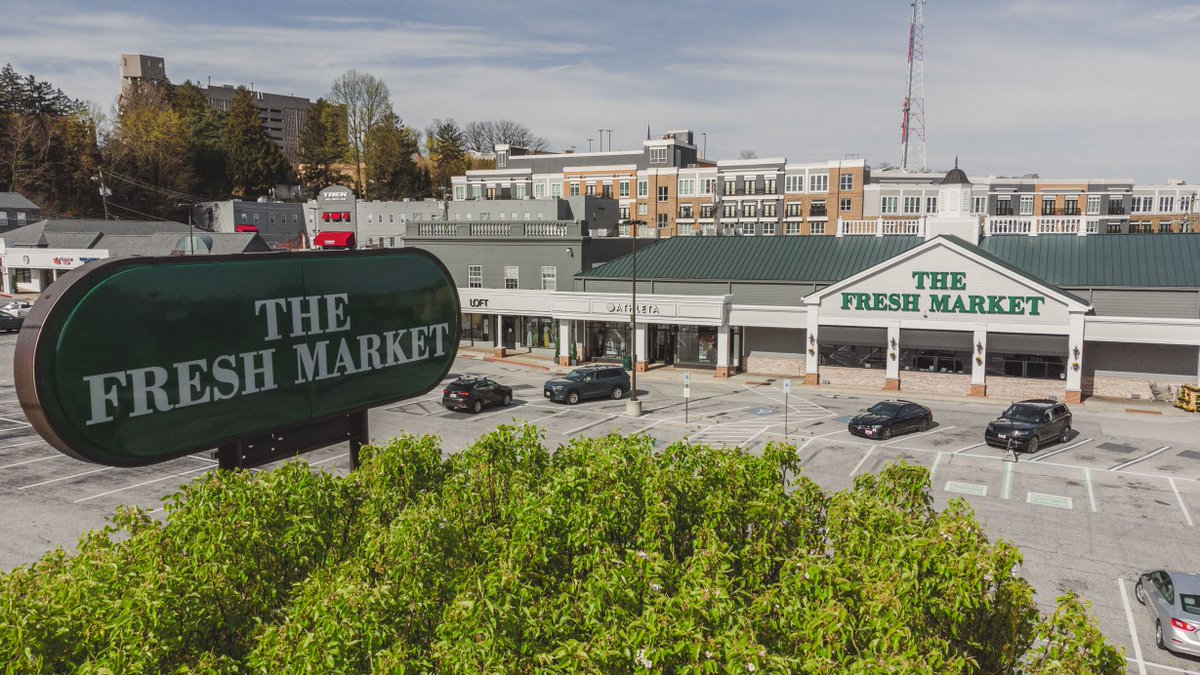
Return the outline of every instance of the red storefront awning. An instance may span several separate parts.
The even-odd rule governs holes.
[[[355,244],[354,232],[342,232],[332,231],[330,232],[321,232],[316,235],[314,245],[324,248],[353,248]]]
[[[260,230],[255,226],[249,225],[235,225],[235,231],[239,233],[256,233]]]

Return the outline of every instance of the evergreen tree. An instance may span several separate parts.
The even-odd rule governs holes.
[[[426,132],[426,141],[429,157],[434,167],[432,172],[433,190],[436,197],[443,199],[449,194],[452,177],[463,173],[469,166],[469,158],[466,153],[466,139],[464,133],[453,120],[444,121],[436,120]]]
[[[229,177],[234,195],[245,198],[265,194],[278,183],[287,181],[291,172],[291,167],[276,144],[263,129],[257,107],[253,104],[252,94],[244,87],[239,87],[231,101],[224,128],[223,140],[228,159]]]
[[[375,127],[368,131],[364,139],[368,160],[365,166],[368,188],[373,199],[392,200],[427,196],[431,186],[430,174],[414,160],[419,154],[418,131],[404,125],[399,117],[389,111]]]
[[[321,97],[307,112],[304,130],[300,139],[299,153],[300,165],[300,181],[306,193],[314,195],[324,188],[336,184],[348,183],[351,179],[338,169],[338,165],[345,161],[349,148],[346,126],[346,110],[344,106],[330,103]]]
[[[195,178],[193,186],[189,191],[194,194],[216,199],[230,194],[231,185],[228,173],[228,155],[222,140],[222,134],[225,124],[225,113],[212,108],[199,84],[189,80],[171,90],[171,101],[174,108],[180,115],[186,129],[186,140],[188,163]]]
[[[168,102],[168,88],[150,85],[131,85],[119,99],[116,123],[106,147],[105,167],[106,185],[113,192],[109,203],[114,215],[128,219],[155,217],[178,219],[180,215],[180,201],[189,199],[189,192],[194,180],[187,154],[187,128],[180,114]]]

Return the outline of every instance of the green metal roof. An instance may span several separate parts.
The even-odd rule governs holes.
[[[914,236],[854,237],[805,236],[801,237],[717,237],[689,236],[666,239],[637,252],[638,278],[673,280],[835,283],[922,244],[924,240]],[[1200,233],[1177,234],[996,236],[984,237],[977,248],[955,237],[947,238],[1033,281],[1056,287],[1200,288]],[[631,279],[632,273],[631,256],[626,255],[575,276],[581,279]]]
[[[985,237],[978,247],[1012,268],[1056,286],[1077,287],[1093,287],[1200,288],[1200,233],[1176,233],[1172,234],[1134,234],[1009,236]]]
[[[637,253],[637,275],[640,279],[726,281],[772,281],[805,282],[827,284],[839,281],[924,243],[921,238],[912,236],[860,237],[805,236],[797,237],[729,237],[683,236],[666,239]],[[632,275],[632,255],[626,255],[575,276],[581,279],[630,279]]]

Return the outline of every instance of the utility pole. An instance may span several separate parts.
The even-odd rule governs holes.
[[[93,180],[98,182],[99,186],[99,193],[102,199],[102,203],[104,212],[104,219],[109,220],[110,218],[107,203],[107,197],[110,193],[106,186],[104,179],[102,170],[98,170],[98,177],[93,177]]]

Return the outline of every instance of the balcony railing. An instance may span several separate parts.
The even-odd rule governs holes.
[[[861,219],[851,220],[838,218],[836,237],[857,235],[878,237],[894,235],[924,236],[923,220],[881,219]]]
[[[1037,236],[1041,234],[1072,234],[1083,236],[1100,232],[1100,222],[1098,218],[1046,216],[1001,217],[989,216],[984,221],[983,236],[1010,235]]]
[[[1010,205],[1005,206],[997,206],[996,211],[996,216],[1010,216],[1014,215],[1014,208]]]
[[[1111,203],[1108,207],[1107,212],[1108,215],[1122,215],[1126,214],[1126,210],[1123,206],[1119,205],[1111,205]]]
[[[420,222],[414,221],[408,223],[408,232],[415,232],[416,237],[461,238],[561,238],[571,236],[581,236],[586,234],[584,225],[578,221],[430,221]]]
[[[827,207],[823,206],[812,206],[809,210],[809,217],[827,217]]]

